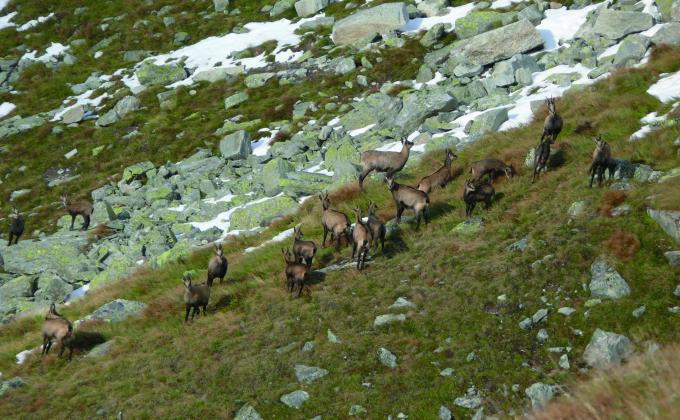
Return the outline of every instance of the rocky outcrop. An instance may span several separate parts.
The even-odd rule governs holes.
[[[660,227],[680,245],[680,211],[668,211],[649,209],[646,211],[650,217],[655,220]]]
[[[378,34],[396,30],[404,26],[409,21],[409,14],[406,5],[401,3],[388,3],[360,11],[341,20],[336,22],[333,27],[332,38],[333,42],[337,45],[343,45],[350,44],[363,38],[371,34]]]
[[[150,61],[146,61],[136,70],[135,74],[140,83],[147,86],[164,85],[170,84],[184,79],[188,76],[186,71],[180,63],[167,64],[159,65],[155,64]]]
[[[322,10],[329,4],[329,0],[300,0],[295,3],[295,9],[298,16],[303,18],[311,16]]]
[[[591,280],[589,286],[591,292],[591,296],[595,298],[603,298],[618,299],[630,294],[630,287],[620,274],[603,259],[599,259],[591,265]]]
[[[593,26],[593,32],[597,34],[613,40],[617,40],[622,38],[629,34],[645,31],[653,26],[653,19],[651,15],[641,12],[623,11],[611,10],[607,9],[601,11],[598,15]]]
[[[602,330],[598,328],[594,332],[589,343],[586,348],[583,357],[588,365],[595,368],[606,368],[620,363],[633,353],[633,346],[629,339],[622,335]]]

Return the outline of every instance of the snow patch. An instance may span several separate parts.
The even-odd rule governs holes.
[[[257,246],[253,247],[246,248],[244,251],[245,254],[250,253],[263,248],[268,245],[274,243],[280,242],[288,238],[292,237],[294,228],[292,228],[281,232],[269,240],[266,241]]]
[[[0,30],[11,27],[15,26],[16,25],[12,22],[11,22],[13,18],[17,15],[17,12],[12,12],[4,16],[0,16]]]
[[[349,131],[349,135],[352,137],[355,137],[363,134],[369,131],[374,127],[377,125],[375,124],[369,124],[371,125],[365,126],[365,127]]]
[[[588,13],[604,4],[605,3],[599,3],[580,9],[569,10],[565,7],[558,9],[550,9],[545,11],[545,17],[542,21],[536,28],[543,38],[545,50],[553,50],[558,48],[560,43],[574,38],[579,28],[585,23]]]
[[[52,61],[56,61],[56,58],[62,56],[66,51],[70,49],[70,46],[66,46],[60,43],[53,43],[46,49],[46,52],[42,55],[38,56],[36,50],[31,51],[26,53],[22,56],[22,60],[26,59],[27,60],[37,61],[45,63]]]
[[[661,102],[666,103],[672,100],[680,97],[680,71],[679,71],[662,78],[651,86],[647,91],[647,93],[658,98]]]
[[[54,16],[54,13],[50,13],[49,15],[39,17],[36,19],[31,20],[16,28],[17,31],[20,32],[26,31],[41,24],[50,19]]]
[[[13,111],[16,107],[17,106],[9,102],[3,102],[0,106],[0,119],[1,119]]]
[[[405,26],[401,28],[401,32],[417,32],[423,30],[427,30],[439,23],[450,23],[452,26],[452,30],[454,29],[456,20],[465,16],[476,6],[472,3],[468,3],[468,4],[456,7],[447,7],[448,11],[445,15],[422,18],[411,19]]]

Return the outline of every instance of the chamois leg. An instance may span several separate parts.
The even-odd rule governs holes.
[[[359,185],[361,190],[363,190],[363,183],[364,179],[368,176],[373,169],[367,169],[369,170],[363,169],[360,175],[359,176]]]
[[[336,241],[336,245],[335,249],[337,253],[338,252],[340,251],[341,243],[341,234],[332,234],[335,236]]]
[[[591,171],[591,175],[590,179],[589,188],[593,188],[592,187],[594,181],[595,173],[595,168],[593,164],[593,169]]]
[[[62,338],[60,341],[60,350],[58,356],[60,358],[61,358],[64,352],[65,348],[65,340]]]
[[[11,232],[9,235],[8,247],[12,245],[13,238],[13,234]]]
[[[85,231],[88,229],[90,222],[90,217],[89,215],[85,215],[83,216],[84,220],[84,223],[82,227],[82,230]]]
[[[207,278],[207,283],[208,287],[212,287],[213,281],[214,279],[211,273],[209,271]]]
[[[72,213],[71,218],[72,218],[71,221],[70,229],[68,229],[72,231],[74,227],[74,224],[76,216],[77,215],[73,215]]]
[[[298,295],[297,293],[297,298],[300,298],[304,287],[304,279],[300,279],[298,282],[299,288]]]
[[[422,216],[422,210],[414,210],[416,221],[416,231],[419,231]]]
[[[357,249],[357,245],[356,241],[353,241],[352,248],[352,253],[351,260],[354,260],[355,258],[355,254]]]
[[[599,177],[598,184],[599,182],[599,187],[602,187],[605,177],[605,165],[603,164],[601,164],[599,168]]]
[[[73,348],[73,344],[70,338],[68,346],[69,348],[69,352],[68,361],[70,361],[72,360]]]
[[[203,306],[203,316],[207,316],[207,304],[206,304],[204,305]]]
[[[48,347],[49,339],[47,336],[43,336],[43,347],[41,353],[43,355],[45,355]]]
[[[492,199],[490,196],[485,199],[485,208],[486,210],[490,209],[492,203]]]
[[[185,323],[188,322],[189,316],[189,314],[191,310],[190,304],[189,306],[187,303],[186,308]]]
[[[401,221],[401,217],[404,210],[404,206],[400,203],[397,203],[397,210],[396,221],[398,225]]]

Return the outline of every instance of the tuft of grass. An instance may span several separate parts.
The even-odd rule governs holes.
[[[640,248],[640,241],[637,235],[619,230],[612,235],[609,239],[604,242],[604,244],[611,253],[621,260],[630,260]]]

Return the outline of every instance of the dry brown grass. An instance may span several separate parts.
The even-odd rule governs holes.
[[[287,141],[291,136],[289,132],[285,131],[282,130],[277,132],[269,143],[271,145],[272,145],[279,142]]]
[[[604,217],[611,217],[610,211],[615,207],[621,204],[625,201],[626,197],[625,192],[618,190],[609,190],[604,193],[602,200],[597,210],[600,215]]]
[[[671,345],[652,354],[646,354],[635,357],[627,364],[614,369],[595,372],[590,379],[577,385],[573,391],[549,404],[543,412],[534,413],[531,417],[537,420],[599,419],[676,419],[680,410],[680,374],[677,369],[680,364],[680,345]]]
[[[612,235],[604,244],[611,254],[622,260],[630,260],[633,256],[640,248],[640,241],[637,235],[619,230]]]

